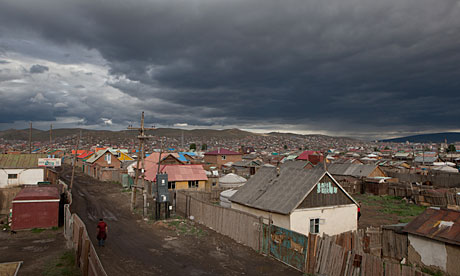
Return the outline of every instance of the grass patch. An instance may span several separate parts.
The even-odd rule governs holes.
[[[34,233],[40,233],[44,231],[46,229],[38,228],[35,228],[31,229],[31,232]]]
[[[379,196],[364,194],[366,195],[362,195],[354,196],[365,206],[377,206],[379,211],[384,214],[394,214],[398,216],[399,222],[405,223],[411,221],[415,217],[421,214],[427,207],[417,205],[415,204],[407,203],[400,197],[384,195],[386,196]]]
[[[57,259],[46,263],[45,268],[41,275],[46,276],[78,276],[82,274],[75,265],[75,253],[72,251],[66,251]]]

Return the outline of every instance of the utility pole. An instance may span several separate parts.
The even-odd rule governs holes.
[[[73,186],[75,171],[76,161],[77,157],[77,153],[79,149],[79,145],[81,138],[82,132],[80,129],[80,131],[77,142],[76,147],[76,149],[74,153],[73,163],[72,170],[71,180],[69,188],[70,192]]]
[[[33,153],[32,152],[32,122],[30,122],[29,135],[29,154]]]
[[[135,128],[131,126],[128,127],[129,130],[138,130],[139,132],[138,138],[140,143],[140,161],[138,155],[137,162],[137,166],[135,182],[132,187],[131,204],[131,210],[134,210],[136,206],[136,195],[138,186],[139,172],[139,160],[141,163],[141,168],[142,185],[141,189],[143,189],[143,216],[146,217],[147,215],[147,187],[145,181],[145,169],[144,158],[145,154],[144,149],[144,144],[145,140],[149,139],[154,137],[145,135],[145,130],[155,130],[155,127],[149,128],[144,128],[144,112],[142,112],[141,121],[141,128]]]

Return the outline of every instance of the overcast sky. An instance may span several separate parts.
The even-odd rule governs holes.
[[[157,126],[199,128],[226,128],[235,127],[256,131],[287,131],[375,138],[425,132],[460,131],[460,2],[456,0],[228,0],[151,0],[141,1],[91,0],[46,0],[42,1],[0,0],[0,129],[27,127],[30,120],[36,128],[81,127],[117,130],[138,122],[143,109],[146,113],[146,122]]]

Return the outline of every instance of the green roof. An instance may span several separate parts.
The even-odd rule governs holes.
[[[41,158],[46,158],[49,156],[45,154],[0,154],[0,168],[37,168],[38,166],[38,159]]]

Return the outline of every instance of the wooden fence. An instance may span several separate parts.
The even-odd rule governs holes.
[[[176,195],[176,212],[180,213],[216,231],[217,232],[227,236],[238,242],[248,246],[257,251],[261,251],[261,236],[262,218],[233,209],[226,208],[203,201],[194,197],[186,192],[178,191]]]
[[[85,225],[76,213],[71,215],[69,203],[64,206],[65,221],[64,230],[64,235],[67,240],[67,246],[75,250],[76,252],[76,266],[80,268],[83,276],[107,276],[107,275],[92,243],[90,239]]]
[[[401,182],[414,183],[414,182],[423,183],[429,182],[433,184],[433,186],[438,187],[447,188],[460,187],[460,174],[456,173],[452,173],[438,172],[431,171],[429,175],[425,175],[410,173],[401,173],[397,172],[387,171],[387,175],[391,177],[398,178]]]
[[[305,272],[313,274],[336,276],[374,275],[379,276],[429,276],[413,267],[403,265],[382,259],[381,257],[366,253],[358,247],[349,251],[347,247],[341,247],[338,243],[343,242],[350,246],[359,245],[356,241],[356,236],[351,235],[351,241],[347,240],[342,237],[333,236],[333,237],[326,236],[322,238],[317,235],[309,235],[308,240],[308,251]]]

